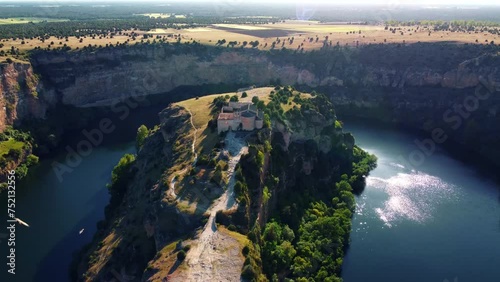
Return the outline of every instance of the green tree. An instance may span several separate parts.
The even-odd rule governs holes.
[[[108,186],[109,191],[111,195],[112,199],[115,203],[120,201],[124,193],[128,183],[133,179],[134,175],[133,171],[131,170],[133,165],[135,161],[135,156],[131,154],[125,154],[114,168],[111,174],[111,182]]]
[[[239,100],[238,96],[237,95],[233,95],[232,97],[231,95],[230,102],[238,102]]]
[[[148,128],[144,125],[142,125],[138,128],[137,132],[136,141],[136,147],[138,152],[142,147],[144,144],[144,142],[149,133],[149,132]]]

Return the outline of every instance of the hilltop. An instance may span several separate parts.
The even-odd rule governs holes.
[[[173,104],[160,113],[160,125],[150,129],[136,157],[130,155],[123,158],[114,170],[110,190],[112,197],[106,220],[102,223],[92,245],[86,249],[77,269],[79,280],[91,281],[119,276],[135,281],[162,281],[167,278],[171,281],[233,281],[243,279],[264,281],[271,280],[276,275],[303,279],[320,275],[334,278],[339,276],[343,253],[348,243],[354,200],[352,193],[364,189],[364,178],[375,165],[375,158],[355,146],[354,136],[343,132],[341,122],[337,120],[333,106],[323,94],[299,92],[292,87],[268,87],[194,98]],[[216,121],[220,109],[231,100],[248,101],[264,111],[264,124],[261,130],[229,132],[217,134]],[[326,245],[310,245],[319,252],[311,258],[301,246],[310,240],[307,226],[317,224],[322,220],[331,230],[324,234],[316,234],[338,242],[335,252],[322,253]],[[319,262],[301,270],[303,259]],[[321,213],[312,218],[310,213],[319,209]],[[324,259],[330,256],[334,260],[331,264]],[[274,262],[281,254],[283,261]]]

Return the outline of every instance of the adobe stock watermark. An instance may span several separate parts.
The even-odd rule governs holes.
[[[74,147],[67,145],[65,149],[67,153],[63,163],[56,161],[52,162],[51,166],[60,183],[62,181],[65,174],[73,172],[75,168],[81,164],[84,158],[89,156],[93,151],[93,149],[99,146],[103,143],[105,136],[112,133],[116,128],[116,126],[110,118],[102,118],[98,123],[97,127],[90,130],[84,129],[81,132],[84,138],[77,143]],[[145,96],[134,96],[123,100],[114,100],[111,106],[111,111],[118,116],[118,120],[122,121],[129,117],[131,110],[139,107],[140,105],[147,104]]]
[[[492,96],[493,92],[480,84],[473,95],[469,95],[464,98],[461,104],[456,104],[450,109],[446,110],[443,114],[443,120],[454,132],[463,126],[466,120],[470,118],[473,112],[477,111],[482,104]],[[417,148],[409,153],[407,157],[400,155],[398,159],[405,167],[413,170],[424,163],[426,159],[435,153],[437,146],[445,143],[449,138],[449,136],[443,128],[438,127],[430,131],[430,137],[422,140],[416,139],[413,141]],[[486,91],[479,91],[482,89]]]

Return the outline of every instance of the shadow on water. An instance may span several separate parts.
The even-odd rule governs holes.
[[[90,212],[81,220],[73,225],[69,232],[57,243],[41,261],[38,265],[34,279],[36,281],[45,282],[50,277],[50,281],[70,281],[70,270],[71,258],[85,245],[91,242],[93,236],[97,230],[96,219],[104,219],[104,214],[103,207],[108,201],[109,197],[107,189],[100,189],[86,204],[92,207]],[[106,176],[100,174],[99,178],[109,179],[107,173]],[[84,227],[84,231],[81,235],[79,233]]]

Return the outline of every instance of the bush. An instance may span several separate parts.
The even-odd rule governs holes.
[[[209,156],[205,154],[201,154],[203,155],[200,155],[197,161],[197,165],[208,165],[210,161]]]
[[[28,173],[28,169],[25,164],[21,164],[23,165],[18,166],[15,171],[16,173],[17,178],[20,179],[24,178],[27,174]]]
[[[238,96],[236,95],[234,95],[230,98],[230,102],[238,102],[239,100]]]
[[[190,250],[191,246],[189,245],[187,245],[183,247],[183,251],[188,252]]]
[[[259,101],[259,100],[258,96],[253,96],[252,98],[252,102],[255,106]]]
[[[235,225],[231,224],[228,226],[228,230],[233,231],[237,231],[237,229]]]
[[[241,97],[244,98],[248,97],[248,94],[245,92],[243,92]]]
[[[251,280],[256,278],[256,273],[254,269],[251,265],[245,265],[242,271],[241,277],[245,279]]]
[[[246,247],[243,247],[242,252],[242,254],[246,257],[249,253],[250,250],[248,246],[244,246]]]
[[[219,170],[225,171],[228,170],[229,167],[227,162],[222,160],[220,160],[217,164],[216,169]]]
[[[183,250],[179,251],[177,254],[177,258],[179,261],[183,261],[184,260],[186,256],[186,252]]]
[[[136,138],[136,147],[138,151],[144,144],[145,140],[149,133],[149,132],[148,128],[144,125],[142,125],[138,128]]]
[[[27,158],[26,164],[28,165],[26,166],[30,166],[38,164],[39,160],[40,159],[36,156],[32,154],[30,154]]]

